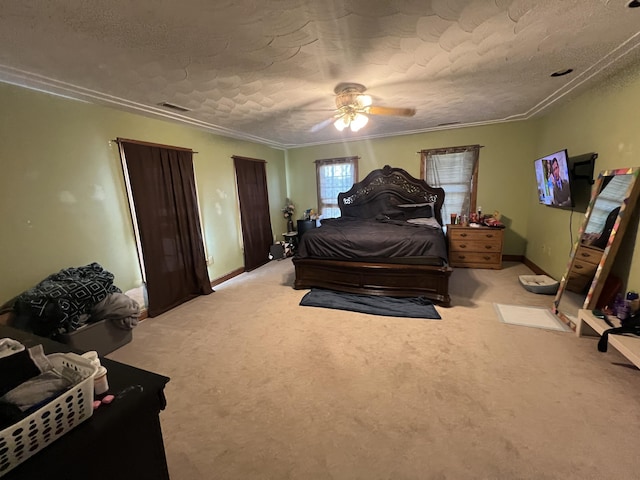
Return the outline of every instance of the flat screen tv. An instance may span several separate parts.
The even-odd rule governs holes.
[[[536,176],[538,200],[540,204],[561,208],[572,208],[574,204],[573,198],[571,192],[571,185],[569,173],[567,150],[565,149],[559,151],[535,160],[534,164]]]

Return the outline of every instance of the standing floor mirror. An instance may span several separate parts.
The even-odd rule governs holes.
[[[640,189],[638,178],[640,168],[621,169],[602,171],[593,186],[591,199],[575,244],[572,249],[566,271],[562,278],[553,305],[554,312],[566,323],[575,328],[579,309],[595,309],[601,295],[637,200]]]

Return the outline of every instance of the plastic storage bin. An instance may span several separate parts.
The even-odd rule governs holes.
[[[91,417],[93,413],[93,376],[97,369],[90,361],[78,355],[71,353],[57,353],[46,356],[57,371],[65,367],[71,368],[81,373],[84,379],[64,393],[19,422],[5,429],[0,432],[0,477],[32,456],[52,442],[79,424]]]
[[[102,320],[97,322],[85,325],[74,331],[61,335],[57,340],[68,345],[74,349],[85,351],[96,350],[100,356],[104,356],[110,353],[128,343],[132,341],[132,330],[125,330],[115,325],[113,321],[109,320]]]

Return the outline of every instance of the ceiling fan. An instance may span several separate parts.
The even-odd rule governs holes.
[[[315,125],[311,129],[312,132],[316,132],[333,123],[337,130],[342,131],[348,127],[354,132],[358,131],[367,124],[369,119],[367,115],[381,115],[402,116],[409,117],[415,115],[416,111],[414,108],[405,108],[381,107],[372,105],[372,99],[370,95],[365,94],[366,88],[362,84],[350,83],[340,83],[334,88],[336,107],[336,111],[331,117]]]

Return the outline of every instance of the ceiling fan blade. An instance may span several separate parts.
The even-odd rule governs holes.
[[[335,121],[336,117],[336,115],[334,115],[318,123],[311,127],[310,131],[313,133],[317,132],[323,129]]]
[[[404,116],[408,116],[406,117],[415,116],[416,110],[412,108],[403,108],[383,107],[371,106],[367,108],[367,113],[374,115],[381,115]]]

